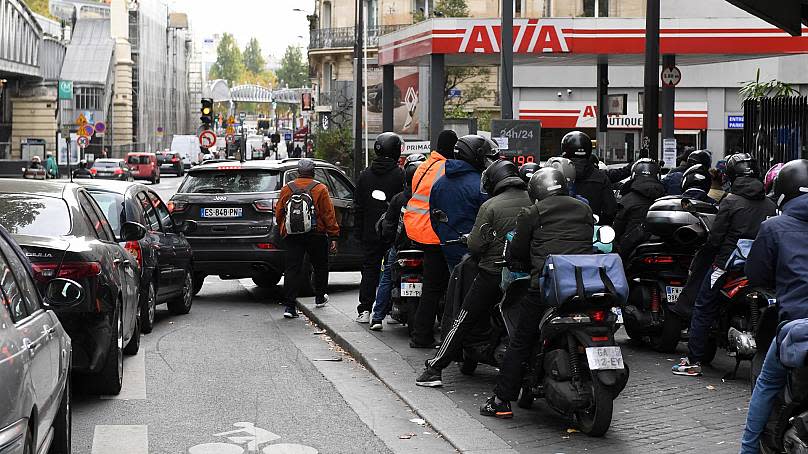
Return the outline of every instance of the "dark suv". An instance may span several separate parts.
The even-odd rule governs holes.
[[[256,285],[267,288],[275,285],[283,275],[285,250],[275,222],[274,207],[283,185],[297,177],[297,159],[287,159],[282,161],[223,162],[199,165],[189,170],[178,191],[169,202],[169,208],[177,221],[194,220],[198,224],[195,232],[187,236],[193,250],[195,275],[194,279],[195,291],[199,291],[206,275],[218,275],[224,279],[252,278]],[[340,228],[339,253],[330,260],[331,271],[359,271],[361,264],[361,247],[354,234],[354,185],[340,169],[325,161],[316,160],[315,179],[326,185],[331,196]]]
[[[181,177],[184,173],[184,169],[181,155],[178,152],[165,151],[161,152],[157,152],[157,162],[161,170],[171,172]]]

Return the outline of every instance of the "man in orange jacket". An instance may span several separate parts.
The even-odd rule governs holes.
[[[327,303],[328,269],[329,252],[333,254],[337,252],[337,240],[340,229],[336,219],[334,208],[327,187],[323,184],[314,180],[315,164],[312,160],[303,158],[298,163],[298,178],[283,187],[275,207],[276,221],[285,243],[286,251],[286,265],[284,283],[284,292],[286,308],[284,318],[297,318],[296,299],[304,280],[309,278],[308,273],[303,272],[304,259],[307,254],[314,271],[315,307],[322,307]],[[304,192],[310,196],[313,206],[316,225],[308,233],[288,234],[285,223],[287,203],[293,194],[291,183],[300,192]]]
[[[440,240],[431,226],[429,198],[433,184],[444,175],[446,159],[454,156],[454,147],[458,139],[455,131],[445,130],[440,133],[436,149],[425,162],[420,165],[413,178],[412,187],[412,196],[405,209],[404,224],[408,237],[424,251],[422,293],[419,305],[414,315],[409,319],[412,330],[410,345],[413,348],[432,348],[435,344],[433,329],[439,300],[446,290],[449,279],[449,269],[440,246]]]

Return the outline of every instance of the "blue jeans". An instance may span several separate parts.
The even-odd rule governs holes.
[[[755,385],[750,402],[745,429],[742,436],[740,454],[757,454],[759,450],[759,442],[760,436],[770,416],[775,399],[779,392],[785,387],[788,374],[787,370],[780,361],[777,352],[777,339],[775,338],[770,346]]]
[[[397,252],[394,248],[390,248],[384,260],[384,266],[377,290],[375,300],[372,311],[372,321],[377,322],[381,322],[389,312],[391,308],[392,274],[392,263],[395,261]]]
[[[713,284],[713,274],[716,270],[714,266],[705,276],[694,304],[690,326],[688,344],[688,358],[692,364],[702,361],[710,332],[711,325],[719,311],[719,301],[720,291],[726,278],[726,274],[721,275]]]

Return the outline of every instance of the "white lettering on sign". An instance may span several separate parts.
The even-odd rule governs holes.
[[[552,24],[539,24],[537,20],[528,20],[514,25],[515,36],[514,34],[513,51],[519,53],[556,53],[569,52],[569,47],[560,26]],[[497,38],[500,26],[492,24],[476,25],[466,29],[459,49],[459,53],[500,53],[500,44]]]

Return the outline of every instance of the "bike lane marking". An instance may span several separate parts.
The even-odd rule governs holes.
[[[124,374],[123,385],[119,394],[115,395],[99,396],[103,400],[146,400],[145,351],[141,351],[140,353],[134,356],[124,358],[123,368]]]
[[[94,431],[92,449],[91,454],[148,454],[148,426],[144,425],[96,425]]]

